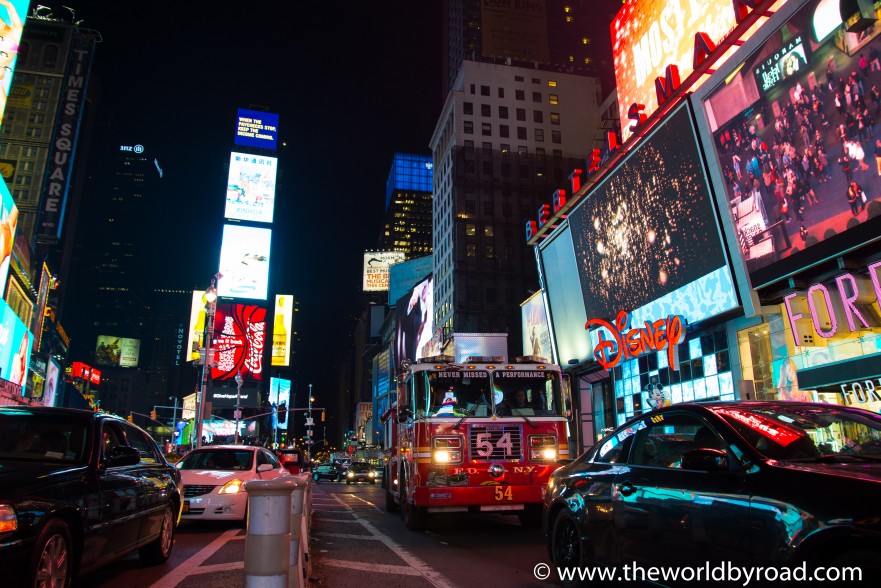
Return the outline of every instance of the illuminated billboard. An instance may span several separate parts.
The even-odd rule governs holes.
[[[291,386],[291,380],[273,377],[270,380],[270,391],[269,400],[273,410],[273,416],[272,414],[274,428],[284,430],[288,430]]]
[[[0,295],[4,294],[5,286],[7,279],[13,246],[16,234],[18,215],[18,210],[10,193],[6,183],[0,180]]]
[[[95,356],[95,363],[99,365],[125,367],[137,367],[138,365],[140,346],[140,340],[111,336],[102,335],[97,337]]]
[[[367,251],[364,255],[364,269],[362,286],[364,291],[388,291],[389,287],[389,267],[394,264],[405,260],[405,255],[403,252],[391,251]]]
[[[876,136],[863,114],[873,116],[872,81],[860,82],[859,72],[860,53],[849,55],[836,45],[836,37],[823,32],[841,24],[839,12],[828,9],[828,1],[813,0],[777,14],[761,39],[753,39],[755,49],[716,78],[720,83],[704,87],[697,97],[703,105],[703,122],[712,136],[710,155],[722,175],[718,206],[725,216],[725,227],[730,229],[729,242],[739,250],[753,288],[763,287],[877,239],[881,232],[881,181],[875,168]],[[794,60],[799,67],[784,65]],[[864,83],[862,98],[859,86]]]
[[[538,291],[521,304],[521,314],[523,345],[523,355],[532,355],[550,359],[552,356],[547,316],[541,291]]]
[[[226,198],[225,218],[268,223],[273,222],[273,216],[276,187],[277,158],[259,155],[231,152]]]
[[[219,269],[222,276],[217,285],[218,296],[224,297],[243,298],[266,300],[267,296],[271,237],[271,230],[227,224],[223,229],[223,233]]]
[[[2,323],[0,323],[0,378],[22,387],[22,393],[27,379],[33,339],[33,335],[13,310],[4,300],[0,299],[0,310],[2,310]]]
[[[433,278],[429,276],[419,282],[406,294],[397,301],[395,310],[396,314],[396,344],[395,363],[396,369],[400,369],[404,361],[413,362],[426,355],[423,348],[431,341],[433,332]]]
[[[205,322],[207,313],[206,309],[205,290],[192,291],[191,310],[189,324],[187,345],[185,349],[185,355],[186,361],[194,361],[199,359],[199,351],[204,345]]]
[[[23,31],[23,23],[28,11],[29,0],[9,0],[0,4],[0,17],[3,34],[0,38],[0,85],[0,119],[2,119],[6,106],[7,98],[10,94],[11,86]]]
[[[292,320],[294,300],[292,295],[276,295],[275,304],[274,324],[272,335],[272,343],[271,366],[290,366],[290,353],[292,326]]]
[[[275,150],[277,145],[279,114],[240,108],[238,109],[234,144],[246,147]]]
[[[610,174],[568,215],[587,317],[611,320],[622,310],[633,312],[633,325],[671,315],[683,315],[691,324],[736,308],[739,303],[723,244],[688,104],[684,102]]]
[[[50,357],[48,363],[46,373],[46,380],[44,385],[43,398],[43,404],[46,406],[55,406],[59,382],[61,379],[60,366],[58,362],[54,357]]]
[[[216,308],[213,343],[212,348],[215,354],[216,364],[211,370],[211,378],[223,380],[232,379],[239,373],[246,380],[262,381],[263,377],[262,365],[265,342],[266,309],[254,305],[219,303]]]
[[[735,14],[737,3],[730,0],[710,0],[698,3],[681,0],[632,0],[623,6],[612,23],[611,32],[616,83],[623,138],[627,139],[631,133],[628,112],[632,104],[644,105],[643,113],[649,117],[658,107],[656,77],[664,78],[667,66],[672,65],[678,67],[679,77],[683,82],[694,70],[696,35],[703,32],[717,47],[737,25]],[[725,54],[713,64],[718,67],[736,51],[737,46],[732,44]],[[761,19],[739,39],[748,39],[765,21]],[[779,0],[771,6],[772,11],[785,0]]]

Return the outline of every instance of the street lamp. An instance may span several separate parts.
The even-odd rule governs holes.
[[[206,322],[204,340],[204,348],[205,352],[201,382],[201,388],[197,392],[195,421],[196,419],[195,434],[196,448],[200,448],[202,444],[203,418],[203,404],[207,395],[207,388],[210,377],[210,370],[214,363],[212,346],[213,342],[217,294],[216,283],[223,275],[219,272],[211,279],[211,283],[205,293],[206,307]]]
[[[237,391],[235,411],[234,410],[235,423],[234,444],[238,446],[239,440],[239,421],[241,416],[240,407],[240,393],[243,382],[243,379],[240,372],[236,372],[235,380],[237,387]]]

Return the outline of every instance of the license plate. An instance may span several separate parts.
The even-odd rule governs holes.
[[[183,511],[184,513],[188,512],[190,503],[188,500],[185,500],[183,504]]]

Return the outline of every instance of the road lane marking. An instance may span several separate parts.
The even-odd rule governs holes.
[[[344,560],[326,559],[322,559],[321,563],[325,565],[359,571],[374,572],[386,574],[392,574],[414,576],[421,576],[420,572],[407,566],[401,566],[380,564],[359,562]]]
[[[437,588],[454,588],[454,585],[449,582],[444,576],[433,569],[430,565],[413,555],[369,522],[361,518],[355,513],[354,513],[360,523],[364,527],[382,543],[420,575],[426,579],[429,583]],[[353,510],[348,505],[335,495],[333,496],[342,506],[348,510]]]
[[[201,573],[198,568],[216,552],[239,533],[239,529],[233,529],[225,532],[218,537],[198,552],[183,562],[172,570],[161,579],[150,586],[150,588],[173,588],[189,576]],[[237,566],[243,566],[243,563],[238,563]]]
[[[355,539],[378,540],[378,538],[370,535],[364,535],[350,534],[338,533],[320,532],[315,534],[326,537],[345,538]]]

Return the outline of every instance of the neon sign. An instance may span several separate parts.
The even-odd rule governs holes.
[[[585,329],[598,328],[599,343],[594,347],[593,356],[604,369],[614,368],[624,359],[632,359],[653,351],[667,350],[668,362],[671,369],[676,370],[676,355],[677,345],[683,341],[685,336],[685,319],[677,314],[652,322],[644,321],[644,327],[630,329],[630,313],[621,310],[616,317],[614,326],[604,319],[594,318],[587,321]],[[605,339],[605,331],[612,335],[612,339]]]

